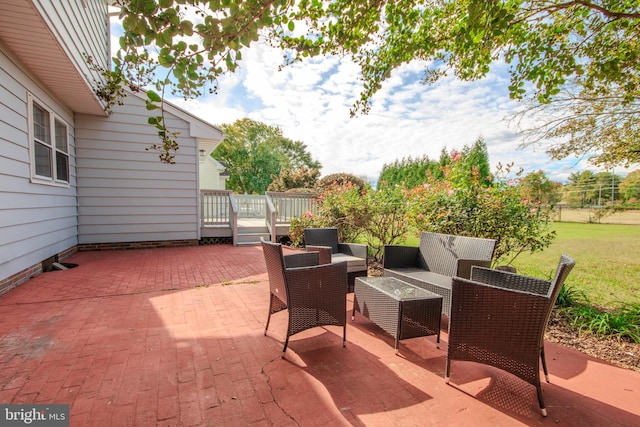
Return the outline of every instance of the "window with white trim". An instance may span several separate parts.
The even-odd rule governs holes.
[[[32,145],[32,176],[34,181],[57,184],[69,184],[69,162],[68,126],[51,111],[36,101],[29,97],[31,114],[30,138]]]

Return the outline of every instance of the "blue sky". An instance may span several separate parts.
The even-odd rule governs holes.
[[[423,66],[415,62],[397,69],[371,101],[372,107],[368,114],[350,119],[349,110],[361,91],[358,67],[346,58],[316,58],[278,70],[282,60],[281,52],[263,44],[256,44],[243,53],[243,61],[237,71],[220,79],[218,93],[195,100],[169,99],[174,103],[209,122],[218,125],[246,117],[281,128],[285,137],[305,143],[312,156],[322,164],[322,175],[345,172],[372,180],[377,178],[384,164],[405,157],[417,158],[425,155],[437,160],[443,147],[450,151],[471,144],[481,135],[486,141],[492,170],[499,163],[515,163],[515,167],[524,169],[525,173],[542,169],[553,180],[564,182],[571,173],[587,169],[597,170],[583,159],[552,160],[546,155],[544,146],[520,148],[522,138],[508,120],[520,105],[507,97],[508,78],[506,65],[498,64],[486,78],[476,82],[461,82],[452,77],[443,79],[434,85],[420,84]],[[118,28],[114,26],[112,36],[119,36]],[[115,38],[111,45],[119,45]],[[627,174],[621,169],[615,173]]]

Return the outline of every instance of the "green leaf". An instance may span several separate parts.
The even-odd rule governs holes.
[[[182,21],[181,26],[182,31],[185,36],[189,36],[189,37],[193,35],[193,23],[189,21]]]
[[[162,99],[161,98],[159,94],[152,90],[148,90],[147,93],[147,98],[153,102],[161,102]]]

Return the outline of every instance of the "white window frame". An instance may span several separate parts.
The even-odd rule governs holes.
[[[28,129],[30,152],[31,178],[31,182],[35,183],[66,187],[70,187],[71,172],[70,163],[69,124],[38,99],[31,94],[28,94]],[[38,137],[34,129],[35,119],[34,104],[47,115],[48,121],[46,130],[48,131],[47,140]],[[49,166],[50,176],[43,174],[38,174],[36,166],[36,149],[37,145],[49,150]],[[66,161],[66,179],[62,179],[58,178],[59,173],[63,173],[63,171],[58,171],[58,160]],[[59,131],[60,127],[65,127],[62,132]],[[57,137],[62,137],[60,141]]]

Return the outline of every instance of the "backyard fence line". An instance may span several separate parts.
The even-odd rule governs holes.
[[[635,209],[618,211],[611,214],[607,214],[603,215],[603,208],[599,207],[583,208],[572,208],[562,206],[554,208],[554,221],[561,222],[595,223],[610,224],[640,225],[640,209]]]

